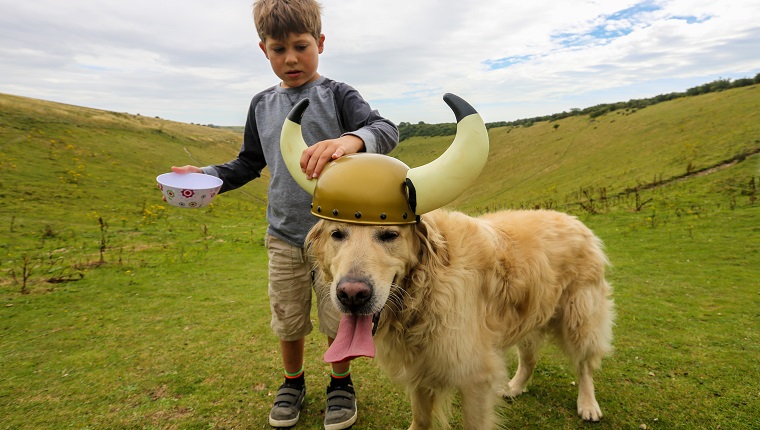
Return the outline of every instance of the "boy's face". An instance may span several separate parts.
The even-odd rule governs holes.
[[[324,45],[324,34],[317,40],[309,33],[289,34],[285,40],[276,40],[268,36],[264,42],[260,42],[260,47],[269,61],[274,72],[282,81],[282,86],[286,88],[295,88],[320,78],[317,72],[319,54],[323,53]]]

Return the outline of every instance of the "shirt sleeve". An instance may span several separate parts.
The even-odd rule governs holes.
[[[254,179],[260,177],[261,172],[266,165],[266,160],[264,156],[262,147],[255,119],[255,109],[257,98],[254,98],[249,109],[248,115],[244,131],[244,136],[242,146],[237,158],[223,164],[208,166],[201,168],[204,172],[218,177],[223,180],[223,184],[220,190],[220,194],[238,188]]]
[[[387,154],[397,146],[399,138],[399,132],[397,126],[389,120],[381,116],[377,110],[373,110],[356,89],[346,84],[333,81],[331,86],[336,98],[337,107],[345,133],[357,136],[363,140],[367,152]]]

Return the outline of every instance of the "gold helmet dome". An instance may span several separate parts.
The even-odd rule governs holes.
[[[479,175],[487,159],[489,147],[487,132],[483,120],[474,108],[462,99],[452,94],[445,94],[444,100],[454,112],[457,120],[457,134],[449,148],[437,159],[425,165],[411,169],[401,161],[387,155],[367,153],[359,153],[344,156],[328,163],[317,180],[309,180],[300,169],[300,155],[307,146],[303,139],[300,122],[309,102],[306,98],[294,106],[283,125],[280,144],[284,160],[289,171],[298,184],[313,196],[311,212],[316,216],[325,219],[360,224],[388,225],[415,223],[418,216],[446,205],[463,193]]]
[[[364,224],[403,224],[415,222],[415,215],[408,202],[405,189],[405,180],[409,167],[397,159],[382,154],[362,153],[343,156],[327,164],[318,180],[313,194],[312,213],[319,217],[336,221]]]

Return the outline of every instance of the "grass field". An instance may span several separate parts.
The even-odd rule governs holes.
[[[265,249],[263,243],[266,178],[219,197],[211,207],[197,210],[176,209],[163,203],[153,179],[172,165],[216,163],[236,156],[241,135],[231,131],[0,95],[0,360],[0,429],[108,429],[269,428],[266,416],[282,374],[279,355],[269,324]],[[597,396],[605,414],[601,424],[586,424],[576,417],[574,371],[555,347],[547,346],[528,392],[499,406],[505,428],[548,429],[672,429],[760,429],[760,202],[760,87],[756,86],[658,104],[639,111],[608,114],[595,119],[574,118],[527,127],[491,129],[491,156],[480,181],[454,205],[472,214],[509,207],[551,207],[579,215],[604,241],[613,266],[609,272],[618,311],[614,352],[596,376]],[[410,420],[408,399],[400,388],[391,384],[371,360],[361,359],[353,364],[361,414],[356,429],[406,429]],[[316,332],[307,338],[307,403],[298,428],[320,429],[329,368],[321,360],[325,342]],[[442,152],[451,137],[405,140],[393,154],[415,167]],[[451,427],[462,427],[456,407]]]

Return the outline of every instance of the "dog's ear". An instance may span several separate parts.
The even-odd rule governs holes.
[[[325,227],[325,221],[321,220],[308,232],[305,242],[305,250],[307,257],[311,263],[312,267],[312,281],[315,286],[321,285],[325,282],[326,276],[327,263],[324,259],[326,242]]]
[[[316,261],[316,257],[324,253],[324,221],[320,219],[312,228],[307,235],[305,242],[305,250],[307,255],[314,261]]]
[[[324,221],[320,220],[308,233],[305,242],[305,252],[311,264],[311,282],[316,293],[323,297],[329,297],[330,282],[326,278],[326,271],[327,264],[324,260],[326,242],[324,232],[325,230]]]
[[[421,242],[420,253],[420,262],[424,265],[438,265],[447,266],[449,263],[449,254],[446,241],[432,213],[421,218],[420,222],[416,223],[416,233]]]

